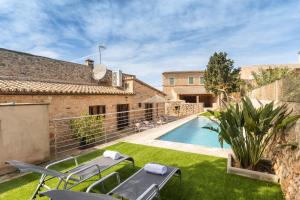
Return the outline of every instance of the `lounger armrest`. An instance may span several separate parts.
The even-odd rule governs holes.
[[[152,193],[153,194],[155,195],[153,196],[159,195],[159,188],[157,184],[152,184],[143,194],[139,196],[136,200],[145,200],[150,199],[153,197]]]
[[[78,166],[78,162],[76,157],[71,156],[69,157],[64,159],[54,162],[51,163],[44,168],[48,169],[48,168],[61,163],[71,160],[74,160],[75,165]]]
[[[97,181],[88,187],[86,191],[88,193],[96,186],[102,183],[109,178],[113,176],[116,176],[116,178],[119,186],[120,182],[120,177],[118,172],[113,172]]]
[[[72,175],[73,176],[81,172],[91,168],[96,167],[98,170],[99,174],[101,173],[100,166],[96,164],[93,165],[85,167],[82,168],[69,174],[66,179],[64,188],[65,190],[70,179],[72,179]]]

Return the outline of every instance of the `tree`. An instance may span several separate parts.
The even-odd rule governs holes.
[[[241,81],[239,73],[240,73],[240,68],[234,68],[233,63],[234,65],[234,61],[228,58],[227,59],[227,54],[226,52],[222,52],[218,53],[216,52],[211,56],[206,68],[204,76],[205,82],[205,88],[209,91],[216,95],[220,95],[219,96],[223,94],[227,96],[228,93],[235,92],[239,91],[240,87]]]

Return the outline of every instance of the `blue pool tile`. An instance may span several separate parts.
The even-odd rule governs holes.
[[[215,123],[214,123],[205,117],[199,117],[195,119],[194,119],[175,129],[158,138],[160,140],[178,142],[183,143],[194,144],[208,147],[212,147],[221,148],[221,147],[218,140],[218,135],[217,133],[207,129],[206,129],[202,127],[208,126],[212,126],[216,128],[219,126]],[[226,143],[225,142],[223,147],[227,149],[231,147]]]

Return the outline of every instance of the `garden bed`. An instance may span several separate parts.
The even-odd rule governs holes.
[[[263,165],[260,165],[260,167],[258,167],[257,171],[246,169],[241,168],[236,166],[233,155],[231,154],[228,155],[227,166],[227,173],[232,174],[234,174],[250,178],[260,180],[277,183],[279,183],[279,177],[275,174],[273,169],[269,162],[265,161],[262,162]]]

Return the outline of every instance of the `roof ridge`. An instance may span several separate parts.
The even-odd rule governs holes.
[[[33,54],[25,52],[13,50],[4,48],[0,48],[0,51],[5,51],[14,53],[28,56],[38,57],[42,58],[56,61],[61,62],[69,63],[79,65],[83,67],[87,67],[87,65],[82,64],[69,61],[57,59],[56,58],[52,58],[44,56]]]
[[[39,81],[15,80],[10,80],[0,79],[0,91],[4,93],[30,94],[34,93],[43,94],[96,94],[127,95],[135,94],[112,86],[108,86],[98,85],[99,86],[91,85],[83,85],[64,83],[52,83]]]

